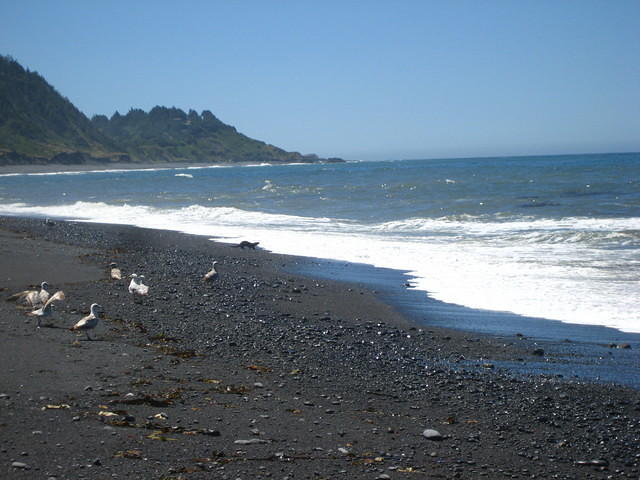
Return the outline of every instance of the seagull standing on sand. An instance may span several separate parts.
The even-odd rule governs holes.
[[[130,293],[139,295],[144,296],[148,294],[149,287],[143,284],[141,279],[144,278],[144,274],[139,276],[134,273],[130,275],[131,279],[128,289]]]
[[[116,263],[112,262],[110,265],[111,269],[110,271],[110,275],[111,279],[116,280],[121,280],[122,278],[122,274],[120,269],[118,268]]]
[[[80,320],[72,327],[69,329],[72,331],[85,331],[88,341],[93,339],[89,336],[89,330],[93,329],[97,326],[99,319],[99,315],[96,309],[102,309],[102,306],[96,303],[93,303],[90,308],[90,314],[84,317]]]
[[[212,265],[212,269],[204,275],[203,280],[203,281],[207,282],[208,281],[210,282],[215,281],[219,279],[219,275],[215,268],[216,264],[218,263],[217,261],[213,261]]]
[[[65,296],[64,291],[58,291],[46,301],[46,303],[40,308],[31,312],[27,312],[28,316],[37,316],[37,328],[40,328],[42,318],[51,316],[53,312],[53,302],[58,301],[64,300]]]
[[[40,290],[27,290],[11,295],[6,301],[14,301],[22,303],[27,305],[31,307],[35,307],[39,305],[44,305],[48,300],[50,296],[49,292],[47,291],[48,285],[46,281],[43,281],[40,286]]]

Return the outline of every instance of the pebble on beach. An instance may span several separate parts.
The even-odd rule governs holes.
[[[443,437],[444,438],[440,432],[434,429],[425,429],[422,434],[425,438],[429,440],[438,441],[443,440]]]

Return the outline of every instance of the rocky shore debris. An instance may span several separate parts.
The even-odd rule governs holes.
[[[234,441],[234,444],[241,445],[246,445],[265,444],[270,443],[270,441],[265,439],[256,438],[252,438],[250,439],[238,439]]]
[[[440,441],[444,439],[443,435],[438,431],[434,429],[425,429],[422,434],[426,439],[434,441]]]
[[[592,459],[590,460],[579,460],[575,463],[580,466],[588,466],[603,467],[607,467],[609,466],[609,462],[607,460],[603,459]]]
[[[251,242],[244,240],[239,243],[239,244],[233,246],[237,248],[243,249],[247,248],[255,250],[257,246],[260,242]]]

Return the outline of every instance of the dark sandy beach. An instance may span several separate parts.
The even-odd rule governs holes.
[[[631,388],[585,383],[551,374],[522,377],[496,367],[500,363],[538,357],[531,344],[441,328],[417,326],[362,286],[288,274],[301,259],[217,244],[205,238],[130,227],[57,222],[51,227],[40,220],[2,217],[0,221],[0,294],[4,297],[46,279],[54,291],[62,289],[67,295],[41,329],[13,303],[0,301],[0,479],[142,478],[147,479],[308,479],[519,478],[640,478],[640,392]],[[127,291],[128,280],[111,281],[107,266],[114,260],[126,274],[144,274],[151,293],[145,298],[134,298]],[[92,302],[101,303],[105,312],[91,342],[67,329],[88,312]],[[221,279],[211,285],[200,280],[216,259]],[[427,439],[425,429],[439,432]]]

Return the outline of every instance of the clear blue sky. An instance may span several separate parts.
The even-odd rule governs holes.
[[[0,2],[0,53],[14,56],[23,66],[38,72],[87,115],[125,113],[132,107],[148,110],[157,104],[212,112],[247,135],[294,151],[355,159],[383,159],[626,151],[640,151],[640,0],[482,0],[399,0],[363,1],[335,0],[119,1],[6,1]]]

